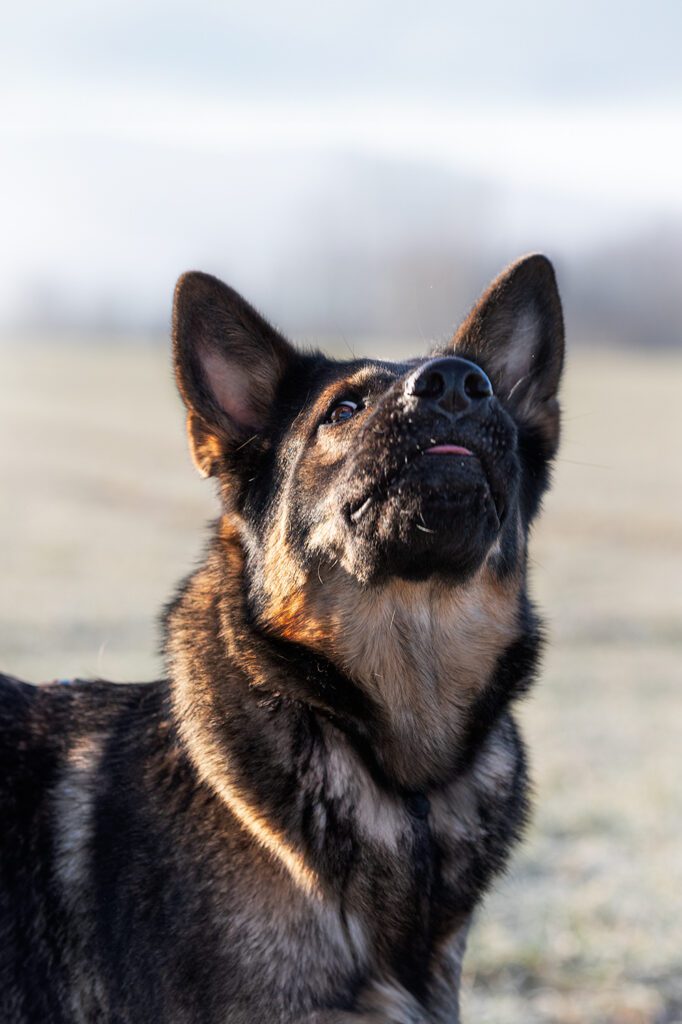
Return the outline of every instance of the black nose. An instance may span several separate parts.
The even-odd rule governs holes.
[[[432,401],[449,412],[461,412],[471,408],[493,394],[492,386],[486,374],[475,364],[463,358],[457,357],[446,357],[432,360],[423,365],[407,379],[405,389],[407,394]]]

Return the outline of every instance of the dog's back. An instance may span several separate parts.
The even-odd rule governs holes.
[[[199,851],[208,847],[215,829],[226,838],[221,853],[230,856],[229,821],[212,796],[205,791],[170,735],[166,683],[117,685],[100,681],[34,686],[0,676],[0,820],[0,1021],[15,1024],[82,1024],[98,1021],[176,1021],[210,1019],[221,1000],[225,971],[217,970],[210,939],[210,906],[215,903],[215,873],[202,876]]]
[[[134,806],[139,764],[149,756],[149,736],[156,733],[162,719],[160,687],[154,685],[136,686],[93,682],[32,686],[6,676],[0,676],[0,1004],[0,1020],[10,1022],[51,1022],[97,1019],[96,977],[101,916],[112,909],[96,873],[104,864],[96,851],[115,852],[114,833],[130,826],[116,819],[116,807],[125,809],[124,820]],[[134,857],[136,848],[131,844],[126,855]],[[125,742],[133,729],[135,742]],[[144,728],[136,728],[143,714]]]

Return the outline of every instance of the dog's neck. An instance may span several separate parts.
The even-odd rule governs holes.
[[[504,651],[518,639],[521,630],[518,579],[499,582],[484,567],[470,582],[453,588],[437,581],[411,582],[393,581],[379,587],[360,590],[351,585],[352,595],[338,601],[330,625],[334,632],[333,659],[349,677],[357,682],[380,707],[386,730],[386,746],[398,777],[406,784],[418,785],[426,778],[438,779],[448,772],[463,746],[473,707],[489,682]],[[338,582],[333,587],[339,595],[343,587]]]
[[[324,709],[330,686],[319,656],[341,676],[341,701],[349,706],[356,695],[358,729],[365,735],[385,776],[404,789],[420,789],[444,780],[458,762],[477,701],[487,687],[503,655],[522,634],[519,576],[511,574],[501,581],[487,565],[467,583],[455,588],[432,581],[417,583],[394,581],[372,588],[361,588],[339,568],[319,569],[310,580],[285,578],[271,567],[267,575],[271,589],[258,597],[257,628],[249,622],[245,604],[247,560],[238,528],[225,518],[206,566],[197,573],[171,613],[172,628],[168,631],[168,658],[176,697],[190,713],[181,716],[186,732],[190,721],[197,725],[203,707],[215,735],[215,724],[226,712],[216,707],[216,701],[226,699],[232,675],[261,700],[269,693],[301,699]],[[281,640],[301,655],[295,658],[272,647]],[[300,665],[309,664],[308,681],[303,680]],[[316,679],[325,690],[324,695],[314,693]],[[206,636],[197,644],[198,627]]]

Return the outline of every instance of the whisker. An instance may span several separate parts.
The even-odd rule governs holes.
[[[239,451],[258,438],[258,434],[255,434],[246,440],[240,445],[234,451]]]
[[[532,374],[528,373],[518,379],[509,392],[507,396],[507,401],[510,400],[514,393],[521,383],[522,383]]]
[[[519,386],[523,382],[544,370],[543,365],[536,365],[524,375],[517,380],[507,396],[507,400],[510,399],[515,391]]]

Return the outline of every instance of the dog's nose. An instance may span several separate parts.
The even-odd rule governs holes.
[[[450,412],[462,412],[471,408],[494,393],[489,379],[482,369],[472,362],[461,357],[445,357],[432,360],[423,365],[407,379],[405,389],[407,394],[431,401]]]

